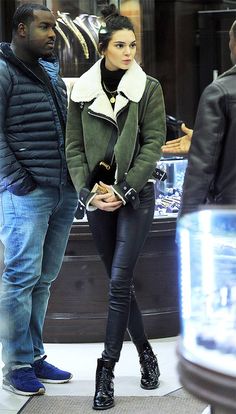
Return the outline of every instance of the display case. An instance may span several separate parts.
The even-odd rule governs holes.
[[[220,209],[209,209],[189,214],[180,219],[178,229],[178,238],[180,246],[180,268],[182,328],[182,342],[188,356],[193,362],[197,362],[208,368],[217,370],[225,374],[235,375],[236,336],[235,332],[236,322],[236,217],[236,210]]]
[[[166,173],[166,178],[164,181],[160,180],[156,180],[155,187],[156,202],[155,209],[154,218],[161,218],[167,216],[171,217],[175,217],[179,211],[183,184],[185,172],[187,164],[187,159],[180,157],[163,158],[157,163],[157,167],[162,171]]]
[[[171,217],[175,218],[179,211],[185,172],[187,165],[187,159],[183,157],[162,157],[157,164],[157,168],[159,172],[159,176],[163,175],[166,177],[164,180],[160,179],[156,179],[155,184],[155,204],[154,219],[160,219],[166,217]],[[86,213],[83,219],[77,220],[75,218],[75,221],[87,222]]]
[[[209,208],[183,216],[179,221],[177,232],[177,237],[179,248],[179,265],[181,331],[179,346],[179,372],[181,381],[185,388],[214,407],[214,413],[229,414],[236,412],[235,394],[236,390],[236,366],[235,362],[236,350],[236,250],[236,210],[228,206],[210,207]]]
[[[137,297],[144,319],[145,329],[149,338],[158,338],[178,335],[179,329],[178,285],[177,274],[177,249],[175,238],[176,218],[182,191],[183,180],[187,161],[182,158],[163,158],[157,163],[157,167],[166,173],[167,177],[165,181],[157,180],[155,184],[156,202],[156,207],[152,225],[135,268],[135,284]],[[107,299],[108,281],[105,269],[98,254],[85,216],[82,220],[74,220],[60,274],[52,286],[51,293],[44,330],[44,338],[46,342],[99,342],[104,340],[107,312]]]

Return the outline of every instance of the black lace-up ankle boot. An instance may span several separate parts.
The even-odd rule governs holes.
[[[142,388],[149,390],[153,389],[158,388],[159,384],[159,379],[160,373],[158,363],[156,356],[153,352],[151,345],[147,341],[142,347],[138,349],[139,353],[139,360],[141,367],[141,382],[140,384]]]
[[[93,409],[98,410],[103,410],[108,409],[114,406],[114,387],[113,380],[114,376],[113,372],[115,364],[114,360],[100,358],[97,360],[96,381],[96,386],[94,400],[93,405]]]

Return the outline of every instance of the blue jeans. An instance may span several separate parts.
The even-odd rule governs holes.
[[[42,331],[50,293],[50,286],[57,276],[62,263],[77,204],[77,194],[71,185],[57,187],[38,187],[32,192],[24,196],[16,196],[7,191],[0,193],[0,238],[4,246],[4,261],[5,267],[2,277],[0,308],[0,337],[2,344],[2,359],[4,363],[3,374],[9,371],[12,366],[30,364],[39,356],[44,354]]]

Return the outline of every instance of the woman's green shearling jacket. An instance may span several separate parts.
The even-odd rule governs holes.
[[[116,178],[113,189],[125,203],[130,200],[126,197],[127,189],[134,189],[135,194],[135,205],[137,205],[138,194],[150,178],[161,155],[161,146],[165,143],[166,127],[165,109],[161,85],[157,80],[146,75],[139,65],[134,61],[132,65],[124,74],[118,86],[115,106],[113,110],[107,96],[104,91],[101,84],[101,72],[100,68],[101,60],[99,60],[84,74],[75,82],[71,94],[67,121],[66,142],[66,154],[68,166],[72,180],[83,204],[87,206],[93,195],[86,187],[88,176],[98,162],[104,158],[112,130],[115,126],[117,130],[117,140],[114,150],[116,165]],[[146,101],[139,105],[146,87],[148,87]]]

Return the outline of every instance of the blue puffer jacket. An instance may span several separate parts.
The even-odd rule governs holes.
[[[57,101],[60,108],[61,115],[59,118],[57,109],[51,94],[46,87],[34,73],[21,62],[13,53],[8,43],[0,43],[0,191],[7,190],[16,195],[23,195],[33,190],[37,185],[41,185],[57,187],[67,182],[68,178],[64,147],[64,135],[66,118],[67,98],[65,84],[58,75],[58,66],[56,61],[51,62],[40,59],[40,63],[47,71],[51,79],[51,83],[54,89]]]

